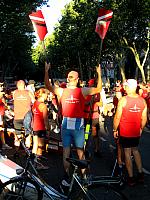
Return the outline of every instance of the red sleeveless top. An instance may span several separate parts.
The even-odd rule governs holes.
[[[2,100],[1,98],[0,100],[0,115],[3,116],[4,116],[5,110],[5,105]]]
[[[14,94],[13,98],[14,96],[14,118],[18,120],[19,119],[24,119],[25,114],[31,109],[31,99],[29,95],[29,91],[25,90],[15,90]]]
[[[45,125],[43,115],[43,107],[44,109],[46,105],[45,104],[38,101],[35,101],[32,107],[33,117],[33,122],[32,127],[33,125],[33,131],[47,130],[45,128]]]
[[[139,96],[137,97],[132,97],[126,96],[127,103],[126,105],[123,109],[121,118],[119,126],[120,132],[120,136],[127,137],[139,137],[140,135],[140,133],[141,117],[145,106],[144,103],[143,98]]]
[[[99,93],[94,95],[89,95],[85,98],[87,103],[91,101],[92,101],[92,105],[90,106],[91,105],[86,105],[86,104],[85,102],[84,113],[84,118],[88,119],[89,117],[90,111],[91,113],[92,120],[93,119],[99,118],[99,112],[98,108],[99,108],[97,104],[95,103],[100,101],[100,95]],[[89,110],[92,109],[92,111]]]
[[[62,114],[64,117],[77,118],[83,118],[84,116],[84,107],[85,99],[82,93],[81,88],[69,89],[71,88],[65,88],[62,95],[61,99],[62,109]]]

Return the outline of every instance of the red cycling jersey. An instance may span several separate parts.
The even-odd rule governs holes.
[[[84,118],[88,119],[89,117],[90,111],[91,113],[91,115],[92,119],[96,119],[99,118],[99,106],[95,103],[100,101],[100,94],[96,94],[94,95],[90,95],[86,97],[86,101],[88,104],[87,106],[85,102],[84,113],[85,111],[84,116]],[[90,104],[91,101],[91,106]]]
[[[0,115],[3,116],[4,116],[5,110],[5,105],[2,100],[1,98],[0,100]]]
[[[33,126],[32,124],[33,128],[33,132],[34,131],[46,130],[43,116],[43,111],[46,107],[47,110],[47,108],[45,104],[38,101],[35,101],[32,107],[33,117]]]
[[[62,95],[61,99],[62,109],[62,114],[64,117],[77,118],[83,118],[84,116],[84,107],[85,99],[82,93],[81,88],[69,89],[71,88],[65,88]]]
[[[123,109],[121,118],[119,126],[120,132],[120,136],[127,137],[139,137],[140,135],[141,119],[142,113],[145,107],[143,98],[139,96],[137,97],[132,97],[126,96],[126,98],[127,102],[125,107]]]

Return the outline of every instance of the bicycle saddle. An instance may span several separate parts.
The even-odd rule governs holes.
[[[89,161],[85,160],[81,160],[73,158],[66,158],[67,161],[74,165],[79,167],[81,169],[87,168],[89,163]]]

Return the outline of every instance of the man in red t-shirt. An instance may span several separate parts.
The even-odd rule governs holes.
[[[147,118],[147,106],[145,100],[136,93],[137,83],[137,81],[133,79],[128,79],[125,84],[125,89],[127,93],[127,96],[122,97],[119,102],[117,108],[116,115],[115,113],[113,127],[114,137],[116,138],[119,136],[119,140],[124,150],[125,156],[125,162],[128,173],[128,184],[131,186],[135,185],[135,179],[133,176],[133,171],[131,155],[133,155],[135,160],[138,171],[138,181],[143,183],[144,179],[144,175],[142,171],[142,165],[140,153],[139,154],[138,147],[139,141],[142,131],[146,124]],[[119,131],[119,135],[118,134]]]
[[[102,88],[101,71],[100,66],[97,67],[98,80],[97,87],[93,87],[87,88],[88,87],[78,88],[77,86],[79,81],[78,72],[74,71],[69,72],[67,79],[67,88],[64,88],[52,86],[50,82],[49,83],[49,78],[48,71],[50,67],[50,64],[45,63],[45,84],[47,88],[51,92],[52,92],[57,95],[58,99],[60,99],[60,100],[62,107],[62,114],[63,118],[62,123],[62,127],[61,134],[62,132],[63,153],[63,160],[65,171],[68,175],[69,173],[69,168],[70,164],[66,160],[66,158],[70,156],[70,147],[73,141],[77,150],[77,153],[80,160],[85,158],[84,157],[84,111],[85,97],[89,95],[93,95],[99,93],[101,93],[100,92]]]

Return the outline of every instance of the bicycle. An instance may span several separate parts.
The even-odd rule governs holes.
[[[12,178],[6,182],[0,184],[0,200],[9,200],[7,199],[16,200],[43,200],[47,199],[54,200],[90,200],[103,199],[107,200],[111,199],[116,200],[127,200],[126,196],[121,192],[118,188],[121,182],[121,177],[103,176],[97,176],[88,175],[87,177],[81,178],[78,174],[78,169],[88,168],[89,161],[85,160],[80,160],[72,158],[67,158],[67,161],[71,163],[74,167],[74,170],[71,179],[70,185],[66,194],[60,192],[55,189],[46,183],[39,175],[34,166],[34,159],[35,155],[30,152],[26,147],[24,143],[24,139],[22,137],[21,143],[27,155],[27,159],[26,163],[25,168],[17,169],[16,172],[17,176]],[[34,173],[29,172],[29,167],[33,169]]]

